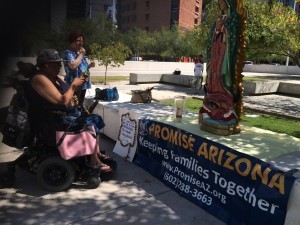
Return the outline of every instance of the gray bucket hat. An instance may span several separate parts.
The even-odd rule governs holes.
[[[38,65],[42,63],[51,62],[61,62],[66,61],[68,60],[63,60],[60,56],[57,50],[53,49],[43,49],[38,52],[37,60],[36,58],[36,60]]]

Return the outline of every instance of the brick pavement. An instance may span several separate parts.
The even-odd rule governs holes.
[[[284,116],[295,119],[300,120],[300,98],[286,96],[271,94],[271,95],[249,96],[245,96],[244,99],[244,108],[248,108],[262,112],[265,112],[276,115]]]

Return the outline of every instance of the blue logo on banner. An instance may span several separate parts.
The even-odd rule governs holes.
[[[293,176],[287,176],[284,172],[265,162],[252,156],[241,153],[230,148],[207,139],[169,125],[146,119],[141,119],[139,123],[137,154],[135,163],[149,172],[185,198],[189,200],[226,223],[232,225],[264,225],[269,224],[276,225],[280,225],[284,224],[289,196],[292,187],[295,180]]]

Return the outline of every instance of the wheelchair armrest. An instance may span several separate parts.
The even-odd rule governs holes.
[[[88,108],[88,111],[90,114],[93,113],[93,112],[97,105],[99,101],[100,100],[95,100],[93,104]]]

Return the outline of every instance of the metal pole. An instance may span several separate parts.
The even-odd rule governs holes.
[[[113,0],[113,4],[112,15],[112,21],[114,25],[116,21],[116,7],[115,0]]]
[[[92,0],[89,0],[89,18],[92,19]]]

